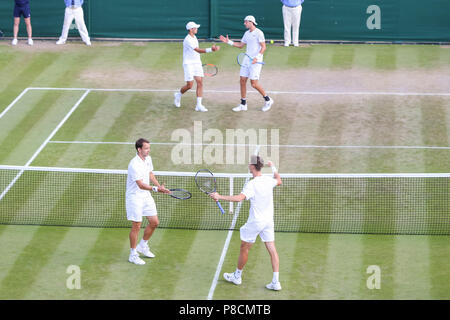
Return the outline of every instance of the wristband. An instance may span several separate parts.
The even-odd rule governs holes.
[[[275,173],[273,174],[277,173],[277,168],[274,166],[271,167],[273,173]]]
[[[205,51],[206,49],[206,53],[208,53],[212,52],[212,48],[206,48]]]
[[[233,46],[234,42],[232,40],[228,40],[228,42],[227,43],[231,46]]]
[[[158,192],[158,187],[157,186],[153,186],[152,189],[154,192]]]

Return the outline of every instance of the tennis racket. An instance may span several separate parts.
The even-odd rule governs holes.
[[[195,176],[195,181],[198,188],[203,192],[207,194],[214,193],[217,189],[217,185],[216,180],[212,172],[207,169],[202,169],[198,171],[197,172]],[[225,212],[221,205],[219,201],[216,201],[217,205],[219,208],[222,214],[226,213]]]
[[[190,192],[184,189],[171,189],[168,191],[170,191],[169,195],[174,198],[182,200],[186,200],[191,198],[191,196],[192,196]]]
[[[252,58],[247,54],[243,52],[242,52],[238,54],[237,59],[237,63],[241,66],[246,65],[244,66],[248,66],[252,64],[253,58]],[[263,62],[255,62],[258,64],[266,64]]]
[[[218,67],[213,64],[203,64],[202,67],[203,67],[204,75],[210,77],[217,75],[218,71]]]

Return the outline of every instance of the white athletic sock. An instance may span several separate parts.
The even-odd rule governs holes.
[[[130,251],[131,256],[132,255],[136,255],[137,253],[136,248],[131,248]]]
[[[143,246],[147,245],[148,241],[149,240],[145,240],[143,238],[140,242],[140,245],[144,245]]]
[[[275,283],[279,282],[279,272],[273,272],[273,278],[272,282]]]
[[[202,97],[197,97],[197,106],[198,106],[202,105]]]
[[[235,277],[237,278],[241,278],[242,272],[243,271],[237,268],[235,272]]]

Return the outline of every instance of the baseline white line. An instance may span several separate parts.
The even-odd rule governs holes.
[[[384,146],[376,145],[372,146],[360,145],[275,145],[267,144],[265,145],[258,145],[261,147],[268,147],[291,148],[302,148],[309,149],[307,148],[342,149],[433,149],[450,150],[450,146]],[[152,145],[186,145],[197,146],[201,145],[208,146],[228,146],[245,147],[256,146],[256,144],[228,144],[206,143],[198,144],[200,143],[190,143],[164,142],[151,142]],[[49,141],[49,143],[64,144],[100,144],[123,145],[133,145],[135,142],[112,142],[90,141]]]
[[[268,93],[275,94],[287,94],[310,95],[382,95],[405,96],[450,96],[450,93],[444,92],[389,92],[357,91],[341,92],[329,91],[268,91]],[[94,91],[119,92],[174,92],[178,90],[178,88],[170,89],[132,89],[116,88],[118,89],[110,88],[66,88],[44,87],[30,87],[29,90],[62,90],[83,91],[87,90]],[[235,90],[204,90],[205,92],[210,93],[234,93],[238,94],[241,91]],[[250,90],[249,93],[258,93],[258,91],[254,90]]]
[[[24,166],[25,168],[20,171],[12,181],[0,195],[0,201],[4,197],[11,188],[24,172],[26,167],[28,167],[35,159],[57,132],[67,120],[70,116],[78,107],[88,94],[89,94],[90,90],[87,90],[77,102],[66,115],[61,121],[58,125],[41,145],[27,162]]]
[[[219,261],[213,280],[212,284],[210,288],[207,300],[212,300],[213,298],[214,293],[222,268],[224,261],[231,239],[236,222],[239,215],[242,204],[242,201],[238,203],[232,222],[230,229],[228,232],[226,240]],[[255,149],[254,153],[256,156],[259,152],[259,146],[257,145]],[[245,181],[244,186],[250,180],[250,176],[248,176]]]
[[[10,105],[7,106],[6,109],[2,110],[4,111],[0,113],[0,120],[4,115],[5,114],[22,98],[23,95],[29,91],[29,88],[27,88],[23,90],[22,93],[13,100]]]

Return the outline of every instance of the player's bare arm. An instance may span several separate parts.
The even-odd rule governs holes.
[[[228,34],[225,38],[223,35],[220,35],[219,38],[222,42],[226,43],[234,47],[241,48],[243,48],[245,45],[245,43],[232,41],[229,39]]]
[[[206,53],[211,52],[207,49],[196,48],[193,50],[201,54],[204,53]],[[220,46],[216,46],[214,43],[211,48],[208,48],[213,52],[220,50]]]
[[[226,201],[235,202],[240,202],[244,200],[245,200],[246,196],[243,194],[242,193],[238,195],[230,196],[222,196],[216,192],[210,194],[210,197],[216,201],[222,200]]]
[[[267,167],[271,167],[274,175],[274,177],[277,181],[277,186],[280,186],[282,183],[281,177],[277,170],[272,161],[268,161],[267,165],[269,166]]]

